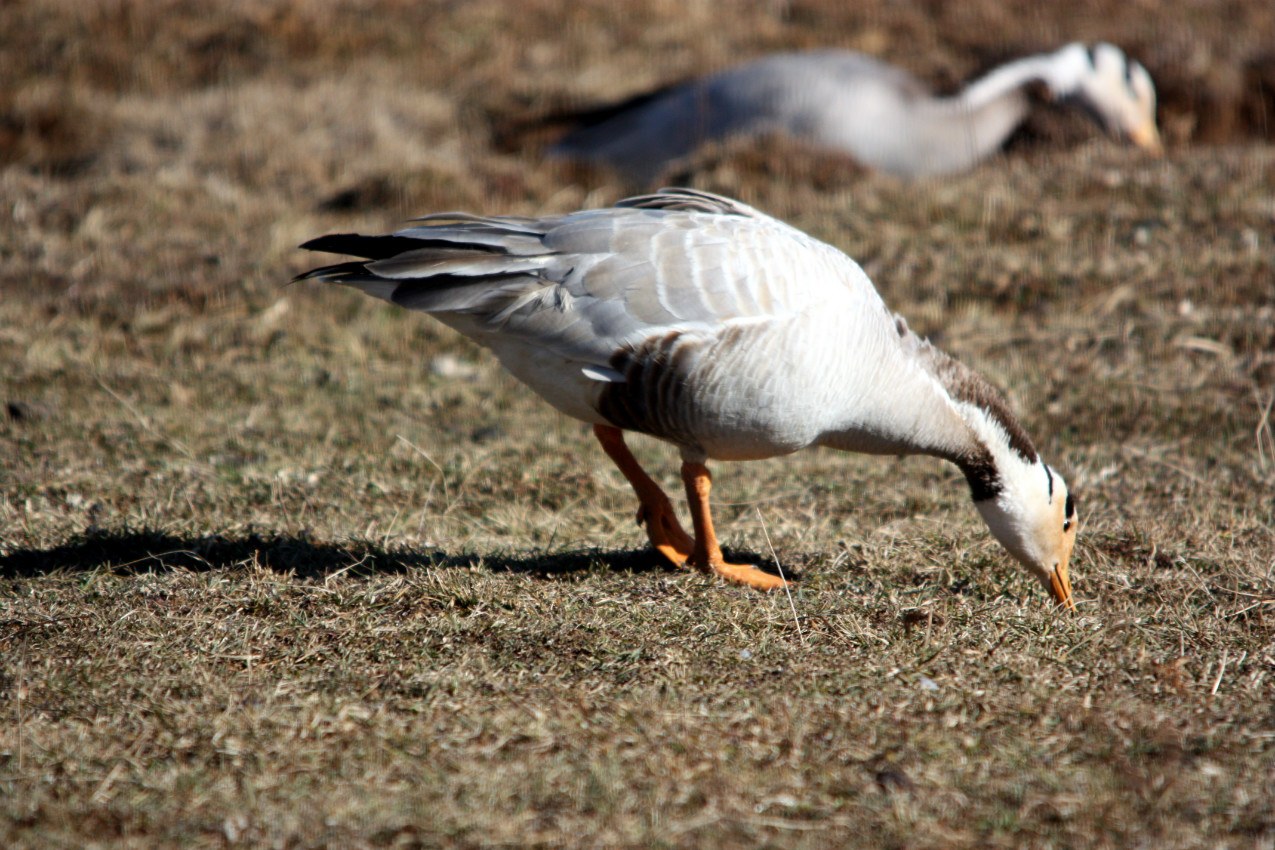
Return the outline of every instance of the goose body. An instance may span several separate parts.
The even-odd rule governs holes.
[[[670,164],[694,152],[702,144],[715,139],[781,132],[851,156],[864,166],[911,178],[968,170],[999,149],[1032,108],[1026,89],[1032,83],[1044,84],[1052,99],[1075,99],[1107,130],[1155,152],[1159,150],[1154,86],[1145,69],[1115,46],[1071,44],[1053,53],[1030,56],[999,67],[949,97],[937,97],[913,75],[864,54],[839,50],[775,54],[633,100],[605,111],[605,119],[572,132],[550,149],[553,155],[607,165],[636,180],[651,180]]]
[[[983,379],[911,332],[902,318],[891,313],[859,266],[842,252],[745,205],[691,190],[666,190],[603,209],[539,218],[491,217],[451,213],[428,216],[418,225],[388,236],[332,235],[306,242],[305,248],[364,258],[320,268],[301,276],[351,286],[401,306],[427,312],[493,351],[506,368],[559,410],[593,426],[604,448],[634,485],[653,544],[669,558],[762,588],[783,582],[752,567],[725,564],[713,534],[707,500],[709,460],[749,460],[783,455],[814,445],[867,453],[928,454],[953,462],[964,471],[977,507],[996,537],[1048,587],[1060,603],[1071,604],[1067,568],[1076,514],[1062,478],[1045,464],[997,391]],[[696,531],[693,537],[682,531],[668,501],[624,446],[623,429],[649,434],[678,446]]]

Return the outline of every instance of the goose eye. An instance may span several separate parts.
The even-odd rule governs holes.
[[[1072,520],[1068,519],[1063,522],[1063,531],[1065,532],[1069,531],[1072,524]]]

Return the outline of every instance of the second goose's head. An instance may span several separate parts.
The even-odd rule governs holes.
[[[1071,97],[1085,107],[1112,134],[1126,139],[1158,156],[1163,150],[1155,119],[1156,93],[1151,77],[1143,66],[1114,45],[1103,43],[1090,46],[1074,42],[1053,54],[1051,71],[1045,81],[1055,97]]]
[[[998,467],[996,492],[974,502],[976,507],[997,540],[1040,581],[1058,605],[1074,608],[1068,570],[1068,564],[1075,540],[1077,521],[1075,502],[1062,477],[1037,457],[1033,463],[1014,455]]]

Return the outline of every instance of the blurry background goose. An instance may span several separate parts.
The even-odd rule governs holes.
[[[580,115],[581,125],[549,149],[550,155],[610,166],[632,180],[650,180],[709,141],[778,132],[847,154],[865,166],[910,178],[966,171],[998,150],[1031,110],[1033,85],[1042,86],[1050,102],[1076,102],[1105,130],[1158,155],[1162,148],[1155,118],[1155,87],[1146,69],[1114,45],[1072,43],[1052,53],[1033,55],[999,66],[950,96],[937,96],[914,75],[862,53],[837,49],[771,55],[698,79],[668,87]]]

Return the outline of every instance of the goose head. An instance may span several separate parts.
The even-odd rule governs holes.
[[[1054,55],[1053,72],[1046,75],[1046,82],[1053,97],[1071,97],[1080,103],[1113,135],[1126,139],[1158,157],[1163,151],[1155,117],[1156,98],[1155,87],[1149,74],[1141,64],[1130,58],[1118,47],[1104,42],[1091,46],[1075,43],[1063,48]]]
[[[1037,457],[1034,462],[1015,462],[999,465],[999,491],[988,498],[975,501],[975,505],[992,533],[1011,555],[1028,569],[1042,584],[1058,605],[1073,608],[1068,566],[1076,535],[1077,517],[1075,502],[1062,477]]]

